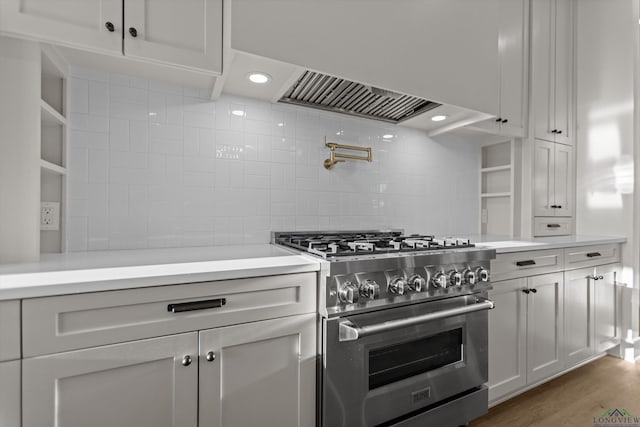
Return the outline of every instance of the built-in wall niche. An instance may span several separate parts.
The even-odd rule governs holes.
[[[514,191],[518,185],[518,180],[516,172],[518,155],[520,148],[519,140],[512,139],[501,142],[484,145],[481,149],[480,190],[480,204],[481,208],[480,223],[480,233],[487,235],[498,235],[513,236],[519,228],[517,211],[518,207],[518,194]]]
[[[60,252],[64,250],[64,221],[66,182],[66,84],[68,67],[52,47],[43,45],[41,56],[41,97],[40,101],[41,123],[41,153],[40,157],[41,173],[41,203],[40,248],[41,253]],[[53,221],[49,216],[45,217],[42,210],[46,208],[46,214],[55,216]]]

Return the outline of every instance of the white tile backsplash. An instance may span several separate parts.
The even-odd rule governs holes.
[[[268,242],[271,230],[356,229],[401,228],[413,233],[456,234],[476,233],[478,222],[478,189],[479,146],[471,142],[436,142],[420,131],[332,113],[226,95],[213,102],[204,91],[95,70],[73,68],[69,84],[69,113],[68,247],[70,251],[213,245]],[[323,142],[325,138],[347,144],[373,147],[373,163],[348,161],[327,172],[321,164],[329,153]],[[393,138],[383,139],[384,134],[393,134]],[[232,113],[237,110],[244,112],[239,116]]]

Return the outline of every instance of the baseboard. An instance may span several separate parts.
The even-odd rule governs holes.
[[[495,406],[513,398],[521,394],[539,386],[574,370],[606,356],[609,355],[605,352],[598,354],[593,356],[571,367],[549,377],[535,383],[527,385],[524,387],[517,390],[512,393],[489,402],[489,408]]]

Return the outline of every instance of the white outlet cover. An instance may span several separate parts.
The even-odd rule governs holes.
[[[60,202],[41,202],[40,229],[41,230],[58,231],[60,228]]]

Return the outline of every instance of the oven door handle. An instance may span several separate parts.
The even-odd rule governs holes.
[[[358,327],[348,320],[339,323],[339,342],[351,341],[371,335],[404,328],[440,319],[494,308],[494,302],[490,300],[482,298],[477,298],[476,303],[464,306],[435,312],[408,318],[384,322],[382,323]]]

